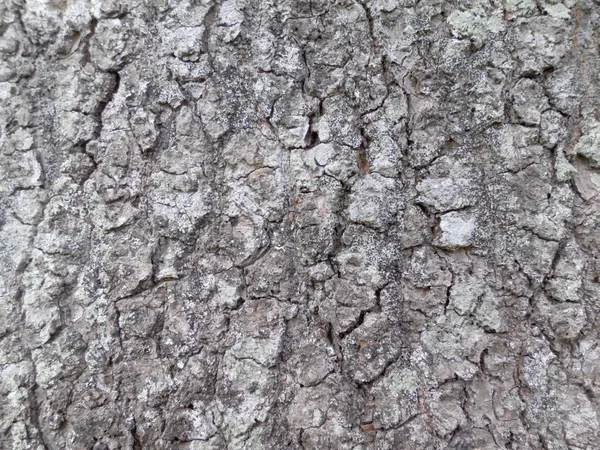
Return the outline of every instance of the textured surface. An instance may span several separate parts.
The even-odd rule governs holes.
[[[290,0],[169,1],[165,0],[2,0],[0,8],[0,447],[7,449],[496,449],[599,449],[600,341],[600,154],[599,73],[600,3],[590,0]]]

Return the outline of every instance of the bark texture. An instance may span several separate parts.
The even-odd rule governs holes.
[[[5,449],[173,449],[177,450],[258,449],[600,449],[600,143],[599,82],[600,3],[594,0],[5,0],[0,5],[0,446]]]

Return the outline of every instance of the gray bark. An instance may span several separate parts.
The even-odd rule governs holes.
[[[600,283],[600,155],[599,70],[600,3],[588,0],[177,0],[3,0],[0,7],[0,447],[7,449],[549,449],[600,449]]]

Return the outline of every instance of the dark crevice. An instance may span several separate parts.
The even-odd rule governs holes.
[[[362,142],[360,146],[357,151],[357,163],[359,174],[364,175],[369,173],[370,169],[369,157],[367,150],[370,140],[366,133],[364,128],[361,128],[360,130],[362,137]]]
[[[83,67],[92,61],[90,54],[90,44],[91,40],[95,34],[96,28],[98,21],[96,18],[92,18],[89,24],[89,31],[85,37],[83,38],[81,43],[82,47],[81,54],[82,54],[81,65]]]
[[[319,116],[316,114],[311,114],[308,116],[309,122],[309,126],[306,135],[304,139],[305,143],[307,149],[312,148],[320,144],[320,142],[318,134],[314,127],[315,127],[315,123]]]
[[[339,339],[342,340],[351,333],[362,325],[364,322],[366,314],[370,311],[364,310],[360,312],[359,316],[354,323],[350,325],[347,329],[339,333]]]
[[[140,435],[137,432],[137,426],[134,422],[134,425],[132,429],[131,428],[131,433],[134,441],[132,450],[142,450],[143,448]]]

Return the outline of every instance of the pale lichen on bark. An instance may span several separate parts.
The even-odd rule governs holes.
[[[599,57],[600,5],[596,0],[221,0],[72,0],[7,0],[0,3],[0,301],[0,447],[8,449],[471,449],[599,449],[600,169]]]

